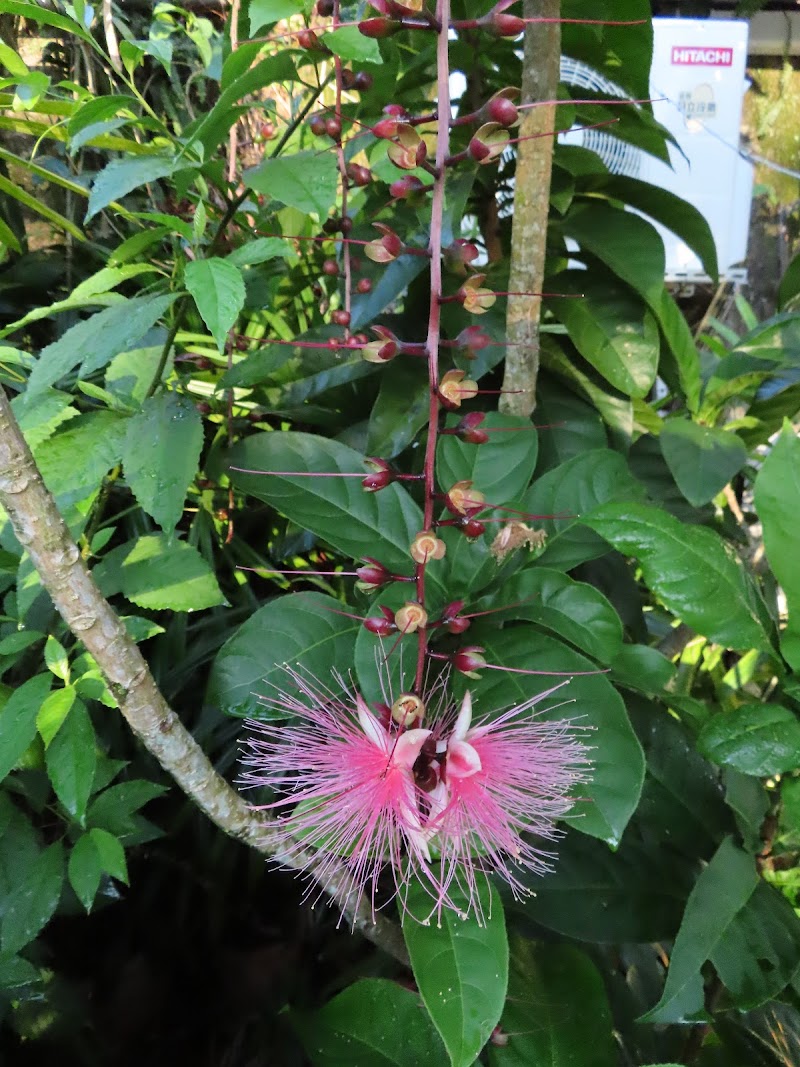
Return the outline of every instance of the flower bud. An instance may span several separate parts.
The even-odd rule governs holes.
[[[492,343],[490,335],[483,330],[480,326],[475,325],[471,325],[462,330],[456,338],[456,342],[459,347],[466,350],[464,354],[466,358],[474,359],[477,352],[483,350]]]
[[[526,27],[523,18],[503,13],[491,12],[480,20],[481,27],[497,37],[515,37],[522,33]]]
[[[372,177],[371,172],[368,167],[353,163],[349,163],[346,169],[346,172],[349,179],[355,186],[364,187],[369,185]]]
[[[433,531],[427,530],[419,533],[414,539],[410,547],[410,553],[415,562],[422,565],[431,560],[444,558],[446,550],[446,545],[441,539],[437,538]]]
[[[408,112],[401,104],[388,104],[382,108],[384,114],[391,116],[397,119],[406,119],[410,116]]]
[[[407,728],[417,721],[422,721],[426,712],[426,707],[422,700],[414,694],[402,693],[391,706],[391,717],[399,726]]]
[[[449,371],[441,378],[437,392],[444,407],[449,410],[453,410],[461,406],[463,401],[474,398],[478,392],[478,387],[476,382],[465,377],[465,370],[454,369]]]
[[[462,275],[466,274],[466,267],[475,261],[480,255],[479,249],[474,243],[462,238],[458,238],[449,246],[443,250],[444,264],[447,269],[454,273]]]
[[[379,120],[370,130],[377,139],[391,139],[397,134],[397,128],[399,124],[396,118],[390,117]]]
[[[496,122],[488,122],[481,126],[472,137],[468,146],[469,155],[478,163],[487,164],[498,158],[508,145],[510,138],[508,131],[505,127]]]
[[[393,199],[411,200],[415,198],[420,198],[420,194],[424,194],[427,191],[428,187],[418,176],[410,175],[405,175],[394,182],[390,186],[390,193]]]
[[[513,125],[518,121],[519,115],[517,107],[512,100],[497,94],[486,105],[486,113],[489,120],[504,127],[509,127]]]
[[[356,573],[359,579],[356,584],[357,588],[366,593],[373,593],[392,580],[392,574],[378,561],[371,557],[365,557],[365,564],[357,568]]]
[[[471,516],[485,508],[485,499],[484,494],[474,489],[472,480],[462,480],[455,483],[447,492],[445,499],[446,506],[451,513],[460,516]]]
[[[363,461],[375,472],[366,476],[361,483],[363,488],[370,492],[374,492],[384,488],[395,481],[396,475],[387,461],[379,458],[368,458]]]
[[[460,615],[464,605],[464,600],[456,600],[447,605],[444,609],[438,624],[445,627],[451,634],[460,634],[466,631],[471,625],[471,620]]]
[[[308,120],[308,127],[315,136],[323,136],[326,131],[326,121],[324,116],[318,113],[312,115]]]
[[[370,342],[361,349],[362,358],[367,361],[377,363],[387,362],[395,357],[400,350],[400,343],[393,333],[385,327],[373,326],[371,331],[376,334],[379,340]]]
[[[456,435],[462,440],[466,442],[478,445],[488,442],[489,436],[487,432],[479,428],[485,417],[484,413],[480,412],[470,412],[462,418],[455,428]]]
[[[427,155],[427,146],[414,127],[406,123],[398,123],[395,138],[390,141],[387,151],[389,157],[396,166],[402,169],[410,170],[419,166],[424,162]]]
[[[465,516],[458,525],[459,530],[470,540],[474,540],[483,535],[486,531],[486,525],[478,519]]]
[[[450,657],[453,667],[460,672],[471,678],[478,679],[481,677],[476,671],[486,667],[487,663],[483,655],[484,647],[476,646],[470,646],[459,650]]]
[[[377,617],[367,617],[363,623],[364,627],[370,632],[380,637],[388,637],[397,631],[397,627],[393,621]]]
[[[386,18],[380,18],[376,17],[363,20],[358,23],[358,28],[361,34],[369,38],[378,39],[386,38],[395,34],[402,28],[400,23]]]
[[[374,227],[382,231],[382,237],[369,242],[364,249],[365,253],[370,260],[379,263],[388,263],[393,261],[402,254],[404,246],[399,236],[392,230],[383,224],[376,223]]]
[[[394,622],[398,630],[404,634],[410,634],[415,632],[419,629],[425,629],[428,622],[428,615],[422,605],[414,601],[408,601],[395,613]]]

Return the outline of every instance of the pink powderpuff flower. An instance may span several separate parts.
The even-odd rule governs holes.
[[[421,821],[413,767],[431,730],[392,728],[390,714],[384,723],[372,713],[358,692],[337,695],[287,667],[287,672],[307,703],[284,691],[265,703],[289,722],[250,722],[254,734],[246,742],[249,752],[242,762],[252,768],[242,779],[250,787],[266,786],[282,795],[263,807],[279,811],[277,828],[283,839],[285,861],[297,870],[312,868],[318,883],[345,870],[342,895],[354,912],[368,890],[374,919],[379,877],[386,864],[392,870],[396,886],[415,873],[422,881],[430,877],[430,854]]]
[[[472,696],[467,692],[450,730],[436,741],[439,783],[430,795],[430,806],[426,827],[438,847],[442,867],[434,911],[441,912],[454,888],[481,921],[479,882],[493,872],[504,880],[518,899],[532,892],[519,876],[525,872],[540,876],[552,870],[553,854],[541,848],[532,838],[551,842],[561,836],[555,821],[567,814],[575,801],[570,792],[575,784],[587,780],[588,748],[577,738],[575,724],[568,720],[548,721],[531,713],[535,705],[558,690],[558,685],[495,717],[472,724]]]
[[[339,696],[290,669],[286,670],[305,701],[283,692],[266,703],[289,722],[252,722],[245,784],[273,788],[280,797],[264,807],[277,810],[285,860],[296,869],[309,870],[320,883],[344,871],[343,894],[353,911],[368,891],[374,919],[381,871],[389,866],[400,908],[405,911],[405,891],[412,879],[421,883],[433,902],[429,918],[447,908],[482,919],[480,883],[495,871],[518,897],[530,893],[516,869],[542,875],[550,870],[553,856],[527,837],[554,841],[559,835],[554,823],[572,807],[571,787],[586,778],[587,752],[569,721],[546,721],[533,715],[533,706],[556,691],[558,685],[497,716],[472,725],[472,699],[467,692],[458,711],[439,698],[427,727],[395,720],[387,704],[376,717],[358,693],[347,691]]]

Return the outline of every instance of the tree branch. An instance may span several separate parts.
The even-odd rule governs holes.
[[[516,173],[509,291],[525,293],[541,292],[543,283],[553,145],[553,137],[545,134],[555,128],[556,108],[552,103],[525,109],[520,123]],[[500,411],[523,416],[531,415],[536,403],[536,387],[539,365],[539,325],[541,296],[512,296],[508,298],[506,329],[509,344],[506,357]],[[559,79],[560,31],[558,23],[530,23],[526,26],[522,82],[522,105],[555,100]],[[524,18],[559,18],[559,0],[524,0]]]
[[[315,863],[313,851],[299,852],[293,847],[291,860],[285,850],[285,840],[270,819],[250,808],[239,794],[215,771],[207,757],[161,694],[140,651],[96,585],[44,482],[14,417],[4,391],[0,387],[0,502],[7,512],[19,542],[26,549],[56,607],[71,631],[94,657],[121,712],[135,734],[180,787],[224,833],[252,847],[282,865],[302,869],[314,877]],[[351,925],[402,963],[408,960],[401,932],[393,922],[381,917],[373,924],[369,907],[364,903],[354,912],[347,899],[345,867],[333,869],[327,864],[325,877],[316,879],[321,890],[331,898]]]

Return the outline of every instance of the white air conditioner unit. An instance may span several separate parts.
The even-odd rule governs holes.
[[[581,145],[596,151],[613,173],[635,177],[672,192],[694,205],[707,219],[716,244],[721,279],[746,281],[746,258],[753,179],[753,166],[739,154],[742,101],[748,84],[745,77],[749,25],[743,20],[654,18],[654,45],[650,84],[654,117],[672,133],[682,150],[669,146],[671,167],[602,130],[574,129],[559,136],[562,142]],[[677,236],[658,225],[665,245],[667,281],[709,281],[698,258]],[[583,63],[562,56],[561,79],[567,84],[625,98],[625,91]]]

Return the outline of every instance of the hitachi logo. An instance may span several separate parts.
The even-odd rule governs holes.
[[[709,47],[703,48],[683,46],[673,46],[671,56],[671,65],[731,66],[733,61],[733,50],[729,48],[719,48]]]

